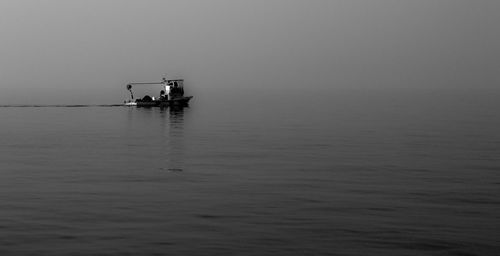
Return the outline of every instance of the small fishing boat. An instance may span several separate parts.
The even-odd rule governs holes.
[[[167,79],[164,77],[161,82],[143,83],[145,82],[137,83],[129,83],[126,87],[129,92],[130,90],[131,99],[124,101],[125,106],[150,107],[165,107],[174,106],[179,107],[188,106],[189,102],[193,96],[184,96],[184,79]],[[157,98],[146,95],[144,97],[134,100],[134,96],[132,90],[132,85],[160,85],[164,88],[160,92],[160,96]]]

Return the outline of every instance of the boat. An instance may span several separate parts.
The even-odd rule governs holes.
[[[164,77],[161,82],[150,82],[130,83],[126,85],[127,90],[130,91],[131,99],[125,100],[124,105],[126,106],[149,107],[167,107],[171,106],[180,107],[188,106],[189,101],[194,97],[192,96],[184,96],[184,79],[168,79]],[[160,92],[160,96],[157,98],[146,95],[143,97],[135,100],[132,90],[133,85],[160,85],[164,88]]]

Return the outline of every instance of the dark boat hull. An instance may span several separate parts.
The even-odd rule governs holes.
[[[137,107],[159,107],[180,106],[188,106],[189,101],[194,97],[192,96],[188,96],[184,97],[180,97],[168,100],[164,100],[144,101],[137,101],[135,102]]]

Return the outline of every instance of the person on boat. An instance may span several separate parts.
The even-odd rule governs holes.
[[[170,85],[166,78],[164,77],[162,82],[164,86],[164,92],[163,90],[164,94],[165,100],[168,100],[168,96],[170,95],[170,91],[171,91]]]
[[[163,90],[160,91],[160,96],[159,100],[162,101],[166,100],[165,97],[165,91]]]
[[[178,85],[176,81],[174,81],[173,86],[172,92],[175,93],[179,92],[178,91]]]
[[[179,90],[178,85],[176,81],[174,81],[173,84],[173,86],[171,90],[170,94],[172,97],[173,98],[177,97],[179,92]]]

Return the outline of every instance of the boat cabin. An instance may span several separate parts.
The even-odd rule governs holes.
[[[176,98],[184,96],[184,80],[182,79],[172,79],[168,80],[164,77],[162,83],[163,83],[165,90],[164,88],[165,95],[169,96],[171,99]]]

